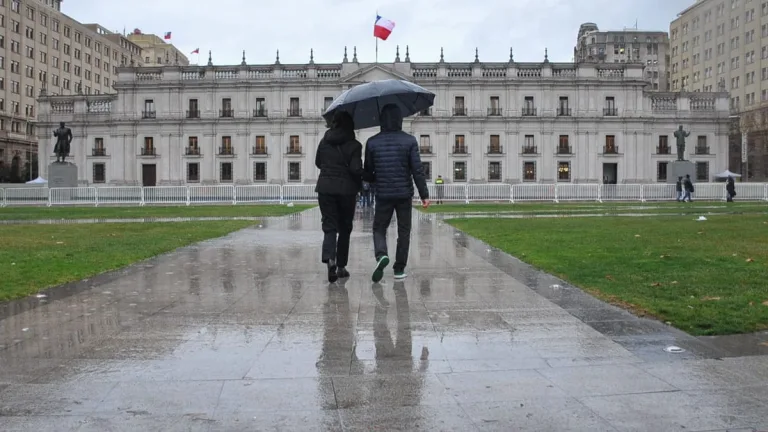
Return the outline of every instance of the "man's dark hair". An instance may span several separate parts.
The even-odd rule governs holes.
[[[351,115],[344,111],[338,111],[334,113],[331,123],[331,127],[341,129],[347,131],[355,131],[354,121]]]

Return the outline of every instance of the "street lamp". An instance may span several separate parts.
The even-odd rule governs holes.
[[[739,130],[741,137],[741,167],[742,181],[748,180],[748,131],[743,130],[741,126],[741,115],[730,115],[728,119],[735,119],[739,120]]]

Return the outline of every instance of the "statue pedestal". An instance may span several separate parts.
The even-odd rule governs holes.
[[[694,163],[689,161],[673,161],[668,164],[667,173],[667,184],[675,184],[680,176],[684,179],[686,175],[690,176],[692,182],[695,180],[696,168]]]
[[[75,164],[67,162],[59,163],[61,162],[52,162],[48,168],[48,188],[73,188],[78,187],[78,174],[77,167]]]

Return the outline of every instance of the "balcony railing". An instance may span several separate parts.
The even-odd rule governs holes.
[[[232,109],[221,109],[220,112],[220,117],[223,118],[230,118],[234,117],[234,110]]]
[[[268,154],[268,150],[266,146],[253,146],[252,149],[252,154],[255,155],[264,155]]]
[[[199,156],[200,154],[200,149],[197,147],[189,147],[185,148],[185,155],[192,156]]]
[[[302,110],[299,108],[290,108],[288,109],[287,110],[287,116],[290,117],[302,117]]]
[[[453,154],[467,154],[467,150],[466,146],[463,145],[461,146],[454,145],[453,150]]]
[[[556,154],[563,155],[568,155],[573,154],[572,149],[572,147],[568,145],[559,145],[556,151]]]
[[[155,119],[156,117],[156,111],[150,111],[144,110],[146,111],[142,111],[142,119]]]
[[[97,147],[92,149],[92,156],[106,156],[106,149],[104,148]]]
[[[603,148],[603,153],[606,154],[617,154],[619,153],[619,149],[617,145],[605,145]]]
[[[571,116],[571,108],[567,107],[559,107],[557,111],[557,116]]]
[[[533,107],[523,107],[522,110],[522,116],[536,116],[537,114],[537,109]]]
[[[157,155],[156,150],[154,147],[145,147],[141,148],[141,155],[144,156],[155,156]]]
[[[488,116],[502,116],[502,109],[498,107],[490,107],[492,108],[488,108]]]
[[[420,154],[432,154],[433,150],[432,151],[432,146],[420,146],[419,149]]]
[[[487,154],[498,155],[503,154],[503,146],[501,145],[489,145],[487,148]]]
[[[522,147],[522,149],[521,153],[524,154],[538,154],[538,151],[537,146],[533,145],[526,145]]]
[[[604,116],[617,116],[618,114],[618,112],[617,108],[613,107],[606,107],[608,108],[604,108],[603,111]]]
[[[266,118],[267,116],[267,109],[263,108],[258,108],[253,110],[253,117],[259,117]]]
[[[219,147],[218,155],[226,155],[230,156],[234,155],[234,151],[232,147],[226,146],[221,146],[223,147]]]
[[[301,155],[302,153],[302,147],[298,145],[289,145],[287,148],[286,153],[288,154],[297,155]]]
[[[187,110],[186,113],[186,118],[190,118],[188,119],[195,118],[200,118],[200,111],[198,110]]]
[[[432,116],[432,107],[428,108],[419,112],[418,115],[421,116]]]
[[[663,155],[667,155],[671,154],[671,148],[667,145],[658,145],[656,149],[656,154]]]
[[[710,147],[708,146],[703,146],[697,145],[695,148],[695,154],[698,155],[707,155],[711,154],[710,151]]]
[[[467,114],[467,109],[463,107],[454,107],[453,110],[453,115],[456,116],[466,116]]]

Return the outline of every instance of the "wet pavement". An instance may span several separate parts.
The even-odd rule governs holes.
[[[0,305],[0,431],[306,431],[409,430],[472,431],[731,431],[768,429],[768,358],[761,357],[762,335],[744,336],[744,341],[695,338],[656,321],[643,319],[601,302],[455,230],[434,215],[415,214],[408,280],[393,284],[390,270],[381,286],[368,281],[373,258],[368,214],[361,214],[352,241],[351,277],[346,283],[328,285],[320,259],[319,213],[315,208],[298,215],[263,221],[263,225],[188,247],[129,268],[45,292],[45,296]],[[670,345],[684,349],[680,354],[664,351]]]

